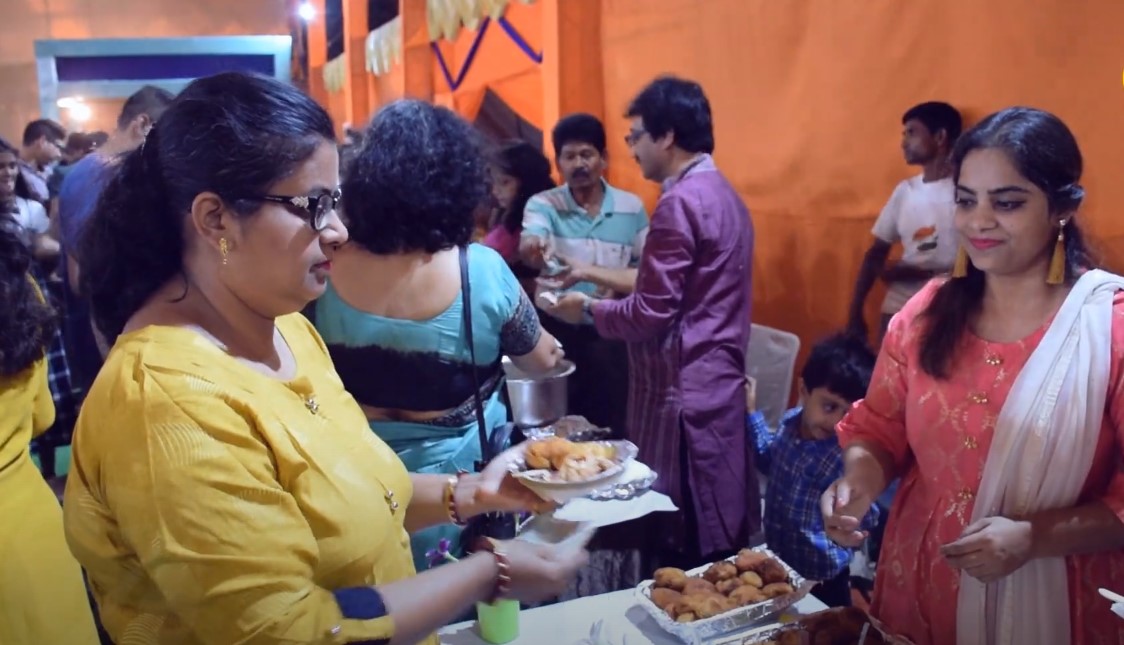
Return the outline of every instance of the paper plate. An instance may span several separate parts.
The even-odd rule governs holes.
[[[579,497],[583,497],[600,489],[619,483],[626,474],[626,467],[637,455],[638,449],[632,442],[620,440],[595,442],[613,446],[615,450],[614,466],[588,479],[577,481],[561,481],[556,478],[558,474],[550,470],[527,470],[525,462],[517,461],[512,466],[512,474],[524,485],[545,499],[561,503]]]

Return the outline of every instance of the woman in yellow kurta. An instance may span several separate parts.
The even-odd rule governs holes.
[[[71,549],[86,568],[106,630],[120,644],[433,642],[432,632],[479,601],[501,596],[530,600],[557,594],[584,560],[583,552],[559,553],[515,541],[420,575],[413,570],[407,532],[481,512],[532,507],[540,501],[505,475],[505,454],[481,474],[454,478],[408,474],[393,452],[368,430],[362,410],[344,389],[317,334],[297,312],[324,290],[333,252],[347,240],[338,215],[338,160],[330,118],[312,100],[289,86],[257,76],[224,74],[195,81],[175,100],[139,150],[127,156],[105,191],[80,243],[82,279],[100,329],[116,342],[90,392],[77,425],[64,511]]]
[[[44,350],[54,328],[54,314],[27,273],[32,255],[14,231],[14,222],[4,214],[0,218],[0,310],[0,645],[60,643],[90,645],[98,642],[80,568],[67,549],[63,534],[62,515],[56,498],[32,460],[29,448],[31,439],[53,425],[55,412],[49,386]],[[0,172],[0,182],[8,177]]]

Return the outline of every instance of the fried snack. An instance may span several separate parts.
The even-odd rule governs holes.
[[[765,601],[767,598],[761,590],[750,585],[743,585],[733,590],[729,597],[737,606],[745,606]]]
[[[739,578],[735,577],[719,581],[715,586],[717,592],[724,595],[728,595],[743,584]]]
[[[698,618],[703,619],[710,618],[734,609],[735,605],[727,598],[716,595],[701,598],[695,605],[695,614]]]
[[[656,587],[651,589],[651,593],[650,597],[652,602],[657,606],[671,613],[669,609],[673,608],[682,596],[680,593],[669,588]]]
[[[599,457],[578,457],[570,456],[565,458],[556,469],[561,480],[571,482],[578,482],[590,479],[614,467],[614,462],[610,459]]]
[[[613,446],[595,442],[574,442],[558,437],[552,437],[529,443],[524,459],[529,469],[538,470],[552,470],[558,474],[558,479],[565,481],[582,481],[593,477],[613,467],[616,451]]]
[[[689,595],[701,593],[717,593],[716,589],[714,584],[702,578],[696,578],[692,577],[687,579],[681,591],[685,595]]]
[[[655,571],[653,578],[655,587],[660,587],[670,589],[676,591],[683,591],[689,579],[684,571],[680,569],[671,567],[665,567]]]
[[[565,445],[571,443],[564,439],[555,437],[551,437],[542,440],[530,442],[527,448],[524,458],[528,468],[533,469],[548,469],[552,468],[552,461],[556,454],[562,454],[567,450]]]
[[[760,590],[765,597],[770,599],[793,593],[794,589],[791,585],[785,582],[786,583],[774,583],[768,584]]]
[[[755,571],[760,564],[769,558],[763,553],[747,549],[742,549],[738,554],[734,561],[735,566],[740,573],[751,571]]]
[[[759,574],[753,571],[747,571],[738,576],[743,585],[748,585],[759,589],[764,586],[764,582]]]
[[[802,645],[806,642],[801,630],[790,630],[782,633],[776,641],[775,641],[777,645]]]
[[[774,583],[786,582],[788,579],[788,574],[784,567],[776,560],[772,558],[768,558],[760,564],[756,570],[766,585]]]
[[[681,623],[688,623],[693,622],[698,619],[695,614],[691,612],[684,612],[686,613],[678,614],[675,618],[676,622]]]
[[[738,572],[734,564],[726,561],[721,561],[713,564],[703,575],[704,579],[714,583],[724,580],[733,578],[737,576]]]

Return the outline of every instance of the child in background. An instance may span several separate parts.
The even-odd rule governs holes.
[[[830,607],[851,606],[850,567],[853,550],[835,544],[825,533],[819,503],[822,492],[843,474],[842,451],[833,430],[854,402],[866,394],[876,357],[863,340],[838,334],[815,345],[803,368],[799,382],[800,403],[784,415],[776,432],[769,429],[762,413],[754,411],[751,388],[746,387],[750,405],[747,426],[756,447],[758,469],[769,477],[764,508],[765,537],[768,547],[806,579],[820,582],[811,593]],[[868,530],[877,522],[878,509],[874,506],[863,522]]]

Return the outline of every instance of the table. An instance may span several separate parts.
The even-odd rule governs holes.
[[[679,641],[661,630],[642,607],[637,604],[634,590],[629,589],[611,593],[586,597],[562,603],[523,611],[520,616],[520,637],[510,645],[574,645],[588,637],[593,624],[603,619],[612,633],[614,645],[621,645],[627,636],[627,645],[680,645]],[[487,645],[477,634],[474,620],[448,625],[438,632],[441,645]],[[826,605],[813,597],[807,596],[785,612],[790,615],[806,615],[827,609]]]

